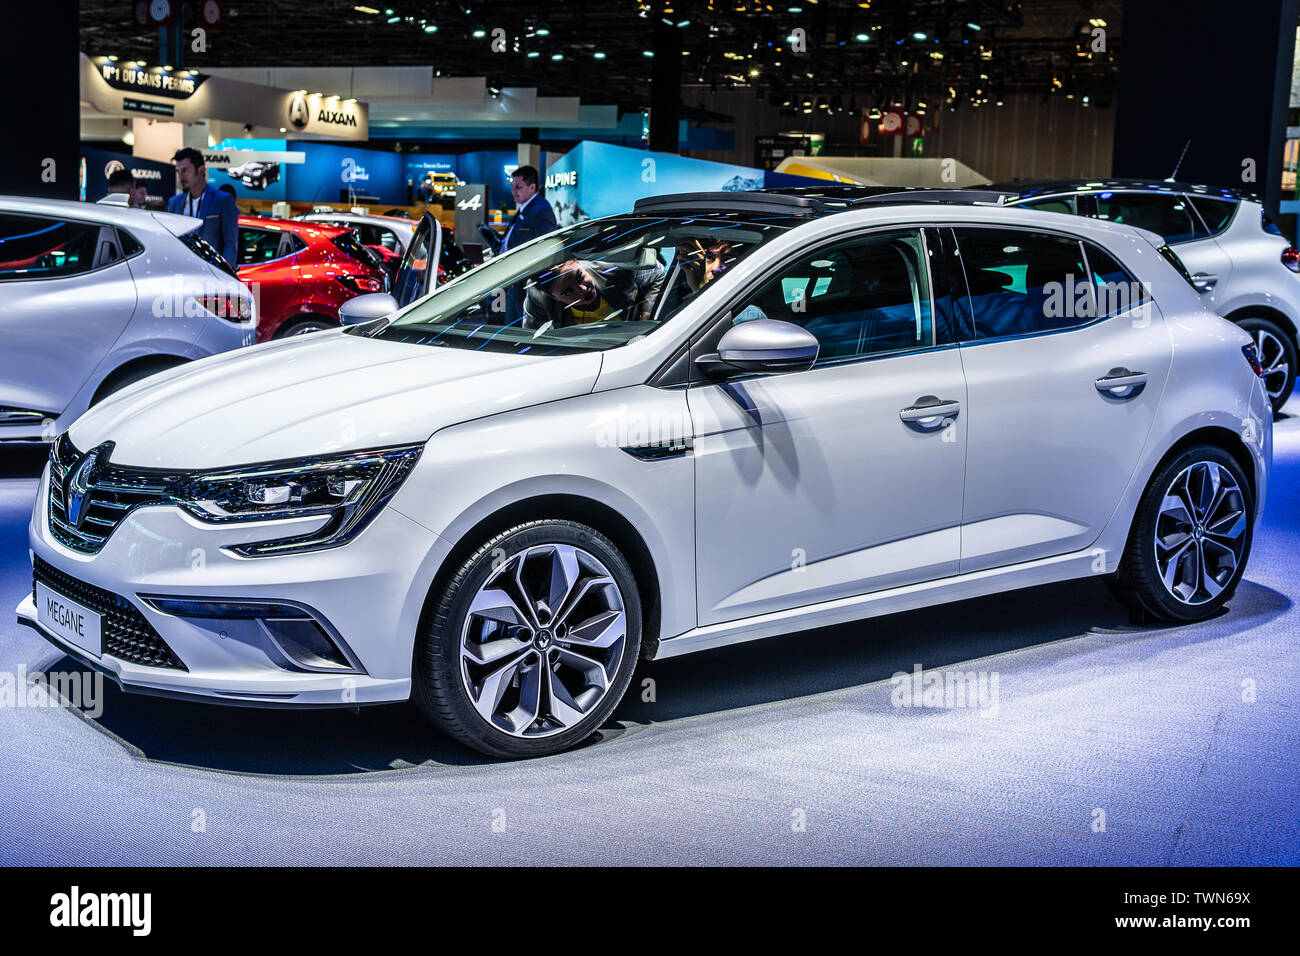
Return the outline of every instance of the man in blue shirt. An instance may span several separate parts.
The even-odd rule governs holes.
[[[208,184],[206,167],[201,152],[190,146],[177,151],[173,157],[180,192],[167,201],[168,212],[195,217],[201,220],[200,236],[214,247],[233,268],[237,263],[238,231],[238,210],[234,197]]]
[[[512,174],[512,195],[517,205],[516,215],[502,240],[499,253],[503,254],[533,239],[556,230],[557,225],[554,212],[548,201],[539,192],[539,175],[537,169],[529,165],[517,167]],[[512,323],[522,318],[524,313],[524,292],[522,282],[506,288],[507,323]]]

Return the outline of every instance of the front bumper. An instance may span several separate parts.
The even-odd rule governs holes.
[[[98,656],[71,646],[40,623],[31,593],[17,607],[18,619],[64,651],[115,680],[124,690],[232,704],[301,707],[344,706],[406,700],[410,693],[412,652],[420,614],[433,571],[450,549],[443,539],[388,507],[358,537],[342,548],[267,558],[242,558],[226,552],[223,547],[309,529],[319,518],[225,526],[207,525],[171,506],[144,507],[127,514],[96,555],[73,553],[50,535],[47,522],[48,466],[28,529],[32,556],[83,584],[123,598],[161,638],[184,667],[152,666],[125,659],[107,648]],[[303,669],[287,658],[269,634],[246,621],[172,615],[161,611],[140,596],[201,601],[291,602],[311,610],[352,662],[349,671]]]

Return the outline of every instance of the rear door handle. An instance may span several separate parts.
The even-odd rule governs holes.
[[[1193,275],[1192,278],[1193,284],[1197,291],[1202,293],[1206,293],[1212,290],[1217,283],[1218,275],[1201,272]]]
[[[942,425],[945,418],[951,418],[960,412],[960,402],[953,400],[943,400],[931,395],[925,395],[918,398],[913,405],[900,409],[899,416],[901,421],[928,429],[936,428]]]
[[[1114,367],[1106,375],[1096,379],[1095,384],[1098,391],[1113,397],[1128,398],[1137,395],[1144,387],[1147,381],[1147,374],[1139,371],[1132,371],[1124,367]]]

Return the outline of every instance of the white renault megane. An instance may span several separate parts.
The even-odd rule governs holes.
[[[529,243],[393,313],[387,296],[353,299],[351,327],[198,361],[127,389],[89,411],[54,443],[29,530],[35,583],[18,616],[71,655],[135,691],[246,705],[341,706],[411,699],[444,731],[489,755],[524,756],[559,751],[588,737],[612,714],[640,658],[662,657],[1046,582],[1097,575],[1146,617],[1189,622],[1217,612],[1239,585],[1264,497],[1272,450],[1271,409],[1249,335],[1210,312],[1161,238],[1125,226],[987,204],[979,194],[941,193],[855,199],[763,194],[699,194],[642,201],[631,214],[584,222]]]

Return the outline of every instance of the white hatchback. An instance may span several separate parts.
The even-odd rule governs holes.
[[[96,406],[54,444],[29,528],[36,583],[17,614],[58,646],[134,691],[260,706],[344,706],[411,699],[444,731],[489,755],[524,756],[555,752],[588,738],[612,713],[641,658],[658,658],[1047,582],[1098,575],[1141,616],[1188,622],[1216,613],[1239,585],[1264,500],[1272,452],[1272,411],[1249,336],[1208,310],[1159,236],[1108,223],[972,202],[962,194],[830,204],[808,196],[721,193],[643,200],[631,214],[584,222],[521,246],[390,315],[340,330],[269,343],[175,369]]]

